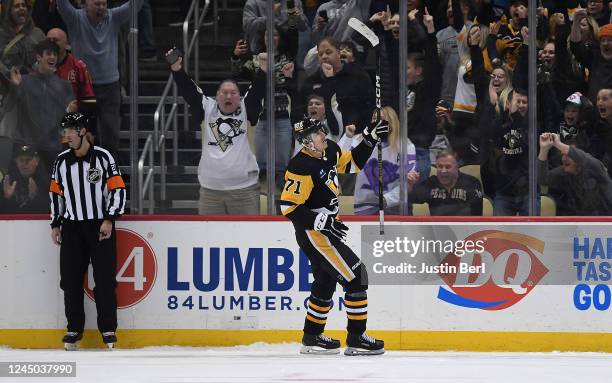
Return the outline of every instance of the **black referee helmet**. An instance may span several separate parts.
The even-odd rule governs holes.
[[[59,125],[59,130],[62,137],[61,141],[64,145],[68,143],[67,137],[66,139],[65,134],[66,129],[73,129],[77,131],[82,138],[87,137],[87,133],[92,134],[86,139],[93,145],[93,140],[96,133],[94,126],[91,122],[89,118],[81,113],[77,112],[70,112],[65,114],[61,121]],[[81,136],[80,131],[81,128],[85,129],[86,133]]]
[[[65,114],[60,123],[60,131],[67,128],[71,128],[76,129],[85,128],[87,132],[89,132],[95,135],[95,132],[93,131],[88,117],[78,112],[70,112]]]

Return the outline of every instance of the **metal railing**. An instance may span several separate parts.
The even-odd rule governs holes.
[[[138,105],[137,101],[138,97],[138,37],[138,14],[139,10],[135,6],[131,6],[129,41],[130,50],[129,54],[130,58],[130,148],[131,170],[132,175],[138,171],[135,160],[138,155],[138,141],[137,137],[138,127]],[[132,203],[136,201],[139,205],[134,207],[140,211],[141,195],[141,191],[131,187],[129,192],[130,196],[129,200],[132,207]]]
[[[153,214],[155,201],[154,200],[154,166],[153,159],[154,161],[153,150],[153,135],[149,134],[146,141],[141,155],[138,162],[138,184],[139,196],[138,213],[142,214],[144,210],[144,197],[147,193],[149,198],[148,210],[149,214]],[[149,163],[146,178],[144,176],[145,165],[144,164],[147,157]]]
[[[171,123],[174,132],[173,141],[173,165],[178,166],[178,110],[179,106],[178,101],[178,91],[171,75],[167,81],[159,103],[154,114],[154,128],[153,135],[155,151],[160,153],[160,200],[166,200],[166,176],[167,172],[166,163],[166,133]],[[169,113],[166,116],[166,101],[172,89],[173,102]]]
[[[160,199],[165,202],[166,196],[166,176],[167,172],[166,161],[166,143],[167,131],[171,128],[173,132],[173,165],[178,167],[178,111],[179,107],[177,87],[170,73],[154,114],[154,130],[151,139],[152,149],[160,153]],[[188,72],[193,50],[194,64],[194,80],[199,83],[199,35],[200,27],[209,8],[210,0],[205,0],[201,13],[199,6],[200,0],[193,0],[183,23],[183,69]],[[184,130],[188,130],[188,106],[184,102]],[[139,189],[139,206],[142,206],[145,194],[143,189]],[[166,114],[166,108],[169,97],[173,98],[170,111]],[[139,161],[138,175],[139,179],[143,177],[144,168],[141,169]],[[192,36],[190,36],[189,25],[192,18],[193,20]]]
[[[199,81],[199,35],[200,27],[203,23],[205,17],[210,5],[210,0],[205,0],[203,10],[199,15],[199,0],[193,0],[188,12],[182,28],[183,30],[183,48],[185,55],[183,65],[185,72],[189,74],[189,60],[191,57],[191,53],[194,49],[196,47],[194,54],[194,79],[197,84]],[[193,22],[194,26],[193,31],[193,35],[189,40],[189,26],[190,18],[193,18]]]

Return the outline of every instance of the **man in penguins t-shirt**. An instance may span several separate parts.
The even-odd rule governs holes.
[[[243,99],[241,98],[239,89],[235,81],[230,79],[221,81],[215,98],[205,96],[200,88],[190,79],[182,68],[182,57],[170,66],[178,87],[179,93],[190,105],[194,120],[201,121],[202,135],[202,152],[198,169],[198,177],[201,185],[198,209],[199,214],[259,214],[259,198],[260,190],[258,180],[259,169],[255,157],[250,148],[247,136],[247,121],[256,126],[262,107],[262,101],[265,91],[265,74],[260,70],[255,77],[251,87]]]

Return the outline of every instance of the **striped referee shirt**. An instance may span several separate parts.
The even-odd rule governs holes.
[[[107,150],[97,146],[92,146],[86,155],[78,158],[70,148],[58,155],[54,165],[50,189],[52,227],[59,227],[64,220],[80,221],[99,219],[108,219],[113,220],[120,216],[124,211],[126,196],[125,184],[113,157]]]

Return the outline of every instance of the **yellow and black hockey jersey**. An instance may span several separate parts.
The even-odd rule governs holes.
[[[338,196],[339,192],[337,173],[356,173],[365,165],[373,150],[365,140],[350,151],[342,151],[336,143],[328,139],[327,148],[324,152],[323,158],[319,159],[311,156],[304,148],[290,160],[285,176],[285,183],[281,197],[281,208],[282,214],[291,220],[297,230],[313,230],[315,217],[320,213],[335,215],[339,212]]]

